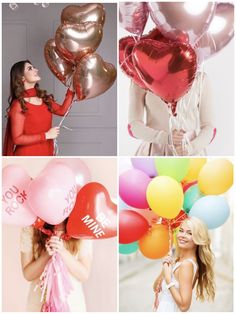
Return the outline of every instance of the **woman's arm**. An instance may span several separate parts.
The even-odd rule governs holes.
[[[163,280],[163,271],[161,271],[161,272],[154,282],[153,287],[154,292],[158,291],[159,293],[161,289],[161,285]]]
[[[55,102],[52,105],[54,115],[55,114],[60,116],[64,116],[67,111],[71,105],[75,94],[74,91],[73,91],[69,88],[66,93],[64,101],[62,105],[60,105]]]
[[[210,83],[208,78],[205,73],[203,76],[200,74],[199,80],[201,80],[198,84],[199,88],[202,89],[201,92],[200,100],[199,104],[200,118],[200,132],[196,138],[190,142],[190,143],[187,147],[188,155],[194,155],[200,152],[207,147],[210,143],[214,136],[213,116],[212,113],[212,99],[211,88]]]
[[[129,119],[128,117],[129,122],[128,127],[130,135],[136,138],[141,139],[147,142],[151,143],[164,144],[168,144],[168,133],[162,130],[156,130],[152,128],[145,125],[144,120],[144,113],[145,101],[146,91],[138,86],[132,81],[131,82],[129,97]]]
[[[170,287],[169,289],[171,293],[174,300],[181,311],[184,312],[188,310],[190,308],[192,296],[192,292],[193,286],[192,288],[193,281],[194,271],[192,263],[188,261],[183,261],[185,262],[182,262],[179,268],[178,278],[179,284],[179,289],[174,286]],[[164,274],[165,280],[167,285],[171,283],[171,273],[170,268],[172,267],[164,263]]]
[[[35,260],[32,253],[21,253],[21,262],[23,274],[25,279],[29,281],[32,281],[40,277],[47,263],[51,257],[46,251],[42,251],[41,255],[40,256],[37,260]]]
[[[13,143],[16,145],[29,145],[39,143],[46,141],[46,136],[44,132],[42,133],[37,134],[29,135],[24,134],[25,115],[22,111],[19,101],[13,101],[10,113],[11,125],[11,130]]]

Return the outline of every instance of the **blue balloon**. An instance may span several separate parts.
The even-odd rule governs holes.
[[[209,229],[213,229],[218,227],[224,224],[228,218],[230,214],[230,208],[225,198],[221,196],[215,196],[209,195],[201,198],[195,202],[189,213],[189,217],[190,216],[196,217],[202,220],[206,224]]]
[[[138,242],[131,242],[133,243],[125,244],[119,244],[119,253],[122,254],[126,255],[136,252],[138,249]]]

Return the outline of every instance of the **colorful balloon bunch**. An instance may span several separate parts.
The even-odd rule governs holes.
[[[143,255],[153,259],[160,258],[166,255],[170,249],[172,244],[173,233],[183,220],[190,216],[198,217],[211,229],[221,226],[228,218],[230,213],[230,209],[226,199],[221,194],[225,193],[233,184],[233,166],[231,162],[225,159],[218,159],[207,161],[207,158],[131,158],[133,168],[128,170],[121,174],[119,179],[120,209],[119,232],[120,254],[129,254],[135,252],[139,248]]]
[[[96,51],[102,39],[103,33],[103,27],[105,20],[105,11],[102,4],[87,4],[82,6],[74,5],[70,5],[64,8],[61,14],[61,24],[58,28],[55,34],[55,39],[49,39],[45,45],[45,59],[52,73],[64,84],[69,86],[71,79],[73,80],[73,86],[78,100],[93,98],[103,93],[112,86],[116,78],[116,69],[112,64],[106,63]]]
[[[121,38],[119,44],[119,59],[120,65],[124,72],[131,78],[141,87],[149,90],[161,98],[166,102],[172,105],[172,111],[174,115],[177,101],[188,92],[194,80],[198,66],[205,60],[215,54],[227,45],[232,38],[234,33],[234,6],[232,3],[200,2],[193,2],[125,2],[119,4],[120,9],[119,14],[121,27],[137,36]],[[142,36],[149,15],[157,27],[147,35]]]
[[[32,226],[49,235],[48,230],[44,229],[45,222],[49,224],[56,225],[68,218],[67,226],[67,232],[64,236],[65,239],[71,237],[76,238],[99,239],[108,238],[116,236],[116,225],[117,221],[116,206],[111,200],[108,192],[104,186],[96,182],[91,182],[91,175],[87,166],[79,159],[61,159],[52,159],[36,178],[32,179],[20,165],[8,165],[3,169],[2,178],[2,195],[3,223],[7,224],[23,226]]]

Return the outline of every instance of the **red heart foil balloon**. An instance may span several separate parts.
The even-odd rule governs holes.
[[[46,42],[44,49],[45,60],[46,60],[48,66],[51,71],[63,84],[67,86],[68,85],[67,83],[68,81],[71,77],[73,73],[73,64],[60,57],[56,49],[55,40],[51,39]]]
[[[145,84],[139,74],[136,70],[134,65],[133,62],[132,56],[133,48],[136,42],[138,42],[138,37],[133,37],[130,36],[120,39],[119,44],[119,62],[120,66],[127,76],[133,79],[134,82],[142,88],[147,89],[146,85]],[[141,39],[151,39],[160,41],[165,42],[169,42],[169,40],[165,38],[157,28],[152,29],[148,34],[141,37]]]
[[[73,84],[78,100],[89,99],[100,95],[110,88],[114,82],[116,78],[116,69],[112,64],[104,62],[100,55],[95,53],[91,54],[88,54],[84,57],[82,59],[77,65],[77,67],[73,77]]]
[[[60,54],[67,60],[71,62],[77,63],[81,58],[87,54],[95,51],[99,45],[102,39],[103,33],[103,29],[102,25],[94,22],[87,22],[80,24],[61,24],[58,28],[56,32],[55,39],[56,47]]]
[[[70,215],[67,225],[67,234],[73,238],[94,239],[101,239],[113,237],[117,235],[117,207],[111,200],[108,192],[102,184],[93,182],[87,184],[78,192],[75,206]]]
[[[194,51],[189,44],[174,42],[165,43],[149,39],[142,40],[136,44],[133,50],[133,61],[136,69],[142,78],[149,90],[150,90],[165,101],[172,104],[175,103],[188,92],[195,78],[197,68],[196,55]]]
[[[104,25],[105,19],[105,10],[102,4],[92,3],[91,4],[81,5],[82,6],[76,5],[70,5],[66,7],[62,10],[61,17],[61,23],[69,23],[78,24],[88,22],[95,22]]]

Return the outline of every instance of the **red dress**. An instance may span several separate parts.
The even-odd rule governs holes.
[[[47,106],[44,102],[40,105],[36,105],[26,102],[27,110],[24,114],[22,111],[21,105],[17,99],[12,102],[9,113],[9,116],[4,147],[4,155],[23,156],[53,156],[54,151],[53,140],[47,140],[45,134],[52,126],[52,114],[62,116],[66,113],[72,102],[75,93],[68,89],[64,101],[62,105],[60,105],[55,102],[52,103],[52,107],[53,113],[49,111]]]

